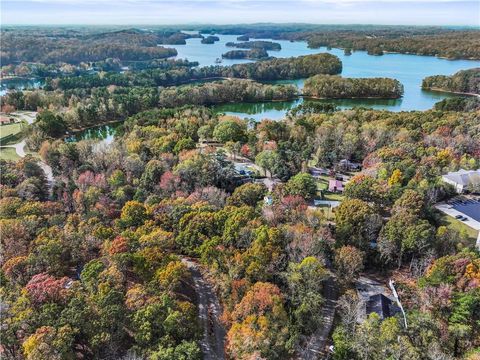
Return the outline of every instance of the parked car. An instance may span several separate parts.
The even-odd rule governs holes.
[[[454,217],[457,219],[461,219],[464,217],[462,215],[458,215]]]

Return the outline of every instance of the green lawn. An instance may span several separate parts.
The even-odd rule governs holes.
[[[0,126],[0,142],[3,144],[1,145],[11,144],[15,143],[21,140],[22,132],[26,125],[25,123],[21,122],[22,123],[18,123],[5,125]],[[6,138],[4,137],[8,137],[7,141],[3,142],[1,139]]]
[[[337,201],[342,201],[344,197],[342,193],[334,193],[328,192],[328,186],[330,177],[326,175],[322,175],[317,178],[317,188],[318,192],[323,191],[324,195],[324,200]]]
[[[454,229],[460,232],[464,232],[468,235],[469,239],[475,243],[478,235],[478,232],[469,226],[458,220],[450,216],[443,213],[441,213],[440,220],[441,225]]]
[[[15,149],[13,148],[0,148],[0,159],[4,160],[15,161],[20,159],[20,158],[16,153]]]
[[[319,191],[322,190],[327,190],[330,177],[326,175],[322,175],[318,177],[317,178],[317,187]]]

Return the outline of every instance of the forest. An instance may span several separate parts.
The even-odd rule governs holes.
[[[87,34],[78,34],[76,30],[55,36],[48,29],[41,31],[15,30],[1,30],[2,48],[0,60],[3,66],[18,62],[38,62],[46,64],[61,62],[75,64],[103,60],[107,58],[117,58],[123,60],[145,60],[167,58],[178,54],[175,49],[157,46],[160,40],[159,36],[151,33],[133,29],[102,33]]]
[[[182,26],[157,26],[148,31],[116,27],[2,28],[2,76],[45,76],[43,88],[8,90],[0,97],[3,121],[32,113],[32,124],[23,124],[21,143],[12,145],[26,152],[16,161],[0,159],[0,259],[1,333],[0,358],[8,360],[200,360],[204,359],[265,360],[329,359],[334,360],[480,360],[480,254],[471,220],[449,217],[437,209],[438,203],[479,205],[479,188],[468,187],[469,195],[459,196],[456,188],[441,179],[449,171],[480,169],[480,98],[476,96],[449,96],[426,111],[389,111],[356,107],[344,109],[336,101],[307,99],[376,98],[395,99],[403,96],[403,85],[394,78],[341,78],[343,64],[337,56],[326,53],[286,58],[270,58],[229,66],[201,66],[195,61],[166,59],[176,51],[156,45],[181,44],[194,35],[207,51],[216,35],[181,34]],[[235,34],[240,42],[263,38],[309,41],[310,46],[339,46],[347,51],[364,50],[380,55],[387,51],[419,53],[454,58],[478,57],[478,31],[428,27],[406,27],[291,24],[259,24],[251,25],[191,25],[188,30],[202,30],[202,34]],[[212,104],[289,101],[304,96],[305,100],[278,120],[242,118],[218,112]],[[424,79],[424,89],[479,94],[479,69],[471,69],[448,76],[438,75]],[[392,279],[404,313],[389,298],[369,312],[372,300],[363,297],[379,287],[389,295],[388,282]],[[103,124],[116,127],[114,137],[102,141],[76,137],[77,132]],[[229,56],[269,55],[262,41],[262,47],[233,47]],[[279,80],[305,79],[303,90]]]
[[[425,26],[346,25],[283,24],[255,24],[253,25],[231,25],[203,27],[198,28],[203,31],[213,31],[220,34],[243,34],[251,38],[267,38],[289,40],[306,40],[311,48],[328,47],[335,47],[352,50],[362,50],[374,55],[381,55],[386,52],[436,56],[451,59],[480,59],[480,30],[472,28],[467,29]]]
[[[193,81],[207,80],[213,78],[236,78],[251,79],[259,81],[306,78],[318,74],[339,74],[342,70],[342,63],[337,56],[325,53],[310,55],[288,58],[271,58],[256,62],[243,64],[237,64],[228,67],[222,66],[195,67],[199,64],[194,62],[169,60],[158,63],[156,67],[141,71],[135,71],[120,73],[113,71],[100,74],[91,74],[76,76],[68,76],[53,78],[47,78],[45,89],[50,90],[60,89],[64,90],[99,87],[112,85],[125,86],[171,86]]]
[[[269,101],[290,100],[294,98],[298,95],[298,91],[296,87],[291,85],[275,85],[261,84],[250,80],[238,79],[230,79],[228,80],[206,83],[199,85],[189,85],[166,88],[159,92],[158,106],[165,107],[176,107],[186,105],[209,105],[221,103],[236,102],[258,102]]]
[[[38,114],[37,121],[32,127],[29,142],[32,149],[38,149],[45,136],[51,138],[64,137],[66,130],[75,130],[102,124],[108,122],[125,120],[127,117],[146,110],[158,107],[175,107],[185,105],[208,105],[235,102],[253,102],[290,100],[298,96],[298,89],[291,85],[275,85],[263,84],[244,79],[230,79],[221,81],[208,82],[167,88],[145,87],[117,87],[113,88],[99,87],[87,91],[80,89],[67,92],[47,92],[40,90],[29,92],[11,92],[7,94],[4,105],[17,109],[32,110],[40,107],[52,110]]]
[[[204,37],[201,41],[202,44],[211,44],[215,43],[215,42],[220,40],[218,36],[214,36],[210,35],[211,36]]]
[[[248,41],[244,42],[237,43],[231,42],[227,42],[226,45],[228,47],[234,47],[244,49],[257,49],[270,50],[277,51],[281,50],[281,45],[278,43],[273,42],[269,41]]]
[[[382,98],[400,98],[403,93],[403,86],[398,80],[387,78],[344,78],[340,76],[328,75],[316,75],[305,80],[303,94],[308,97],[319,98]]]
[[[253,125],[234,117],[217,115],[201,106],[171,109],[154,109],[136,114],[125,122],[122,134],[109,147],[99,147],[88,141],[69,143],[59,140],[44,141],[39,152],[43,161],[52,167],[55,182],[50,185],[33,157],[15,163],[0,161],[2,187],[0,205],[2,300],[6,310],[3,316],[2,353],[7,357],[39,360],[81,358],[201,359],[200,329],[195,326],[197,313],[191,275],[183,259],[192,257],[213,276],[223,308],[221,320],[226,330],[225,350],[232,359],[289,359],[301,354],[315,330],[322,324],[321,309],[325,301],[324,288],[334,275],[338,296],[339,318],[333,334],[334,359],[475,359],[474,348],[479,346],[480,258],[464,233],[443,226],[431,205],[451,194],[451,188],[437,179],[445,170],[479,167],[478,114],[431,111],[398,113],[360,109],[334,112],[300,111],[283,121],[264,120]],[[351,287],[361,272],[380,268],[387,270],[395,280],[407,313],[408,329],[397,315],[382,321],[375,313],[359,324],[354,320],[359,301]],[[302,171],[307,160],[318,166],[331,166],[343,158],[362,162],[364,170],[353,177],[345,189],[345,198],[331,219],[323,210],[308,208],[308,201],[317,194],[313,176]],[[268,190],[262,183],[240,183],[227,154],[241,154],[283,181],[270,193],[272,205],[263,203]],[[200,148],[195,146],[205,138],[225,144],[223,148]]]
[[[450,76],[441,75],[431,76],[424,79],[422,83],[422,89],[459,93],[480,95],[480,68],[473,68],[475,69],[462,70]]]
[[[336,47],[350,50],[363,50],[375,55],[391,52],[435,56],[452,59],[480,59],[480,30],[436,27],[358,25],[354,26],[344,25],[279,24],[259,24],[253,25],[189,26],[187,30],[196,30],[202,33],[233,34],[245,34],[238,40],[247,47],[258,44],[266,50],[280,50],[279,43],[260,41],[247,41],[253,38],[267,38],[287,40],[305,40],[311,48],[326,47]],[[136,29],[118,29],[114,27],[99,30],[94,28],[26,28],[4,27],[1,31],[2,41],[1,66],[22,62],[36,62],[48,64],[59,62],[77,64],[81,62],[104,60],[108,57],[130,60],[158,59],[176,55],[175,50],[155,46],[159,44],[184,44],[186,38],[202,36],[182,33],[183,28],[176,26],[153,26],[151,31],[144,31]]]
[[[255,48],[251,50],[232,50],[222,54],[222,58],[231,59],[248,59],[257,60],[267,58],[269,57],[268,52],[260,48]]]

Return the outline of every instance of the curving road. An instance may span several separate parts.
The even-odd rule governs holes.
[[[5,145],[0,147],[1,148],[14,148],[17,154],[20,158],[24,158],[27,154],[26,155],[25,148],[26,142],[27,141],[23,140],[18,143],[10,145]],[[50,188],[53,183],[53,175],[52,168],[44,162],[42,160],[38,160],[37,163],[42,169],[44,172]]]
[[[224,348],[225,330],[221,324],[219,319],[221,312],[220,304],[214,290],[208,282],[203,278],[198,264],[189,259],[183,258],[182,262],[187,266],[191,273],[197,298],[199,313],[199,322],[202,329],[203,335],[200,343],[205,360],[225,360]]]

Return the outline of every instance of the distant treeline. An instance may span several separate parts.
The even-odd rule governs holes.
[[[242,34],[246,37],[255,38],[265,38],[307,41],[311,48],[325,47],[340,48],[351,50],[362,50],[374,55],[381,55],[385,52],[392,52],[443,57],[451,59],[480,59],[480,31],[473,29],[455,29],[443,27],[364,25],[323,25],[301,24],[258,24],[256,25],[236,25],[208,26],[198,27],[202,31],[214,31],[220,34]]]
[[[158,41],[157,39],[158,44],[171,45],[182,45],[186,44],[186,39],[193,38],[199,38],[202,36],[199,34],[189,34],[178,31],[170,32],[166,32],[157,34]]]
[[[461,93],[480,94],[480,68],[472,68],[474,69],[462,70],[450,76],[440,75],[430,76],[423,79],[422,86],[423,89],[443,91]]]
[[[2,31],[2,42],[1,61],[2,65],[6,65],[21,62],[39,62],[47,64],[61,62],[76,64],[83,62],[99,61],[109,58],[115,58],[128,61],[140,61],[165,58],[177,55],[176,50],[157,46],[166,37],[162,34],[153,33],[132,29],[105,33],[83,34],[73,31],[59,34],[46,32],[35,32],[24,30]]]
[[[397,80],[389,78],[343,78],[339,76],[323,75],[316,75],[306,80],[304,86],[303,95],[317,98],[400,98],[403,94],[403,85]]]
[[[342,64],[338,57],[327,53],[289,58],[276,58],[245,64],[237,64],[229,67],[215,66],[196,68],[188,66],[181,66],[171,69],[151,69],[142,71],[121,73],[114,72],[103,74],[97,74],[74,77],[66,77],[53,80],[48,78],[46,88],[50,90],[57,89],[65,90],[79,88],[91,88],[111,85],[126,86],[170,86],[197,80],[203,80],[211,78],[240,78],[257,80],[261,81],[306,78],[318,74],[339,74],[342,70]]]
[[[253,49],[249,50],[232,50],[222,54],[222,58],[231,59],[251,59],[255,60],[262,59],[270,57],[269,56],[267,51],[263,49]]]
[[[228,47],[234,47],[242,49],[255,49],[272,50],[277,51],[281,50],[281,45],[278,43],[273,42],[269,41],[248,41],[244,42],[237,43],[231,42],[227,42],[226,45]]]

